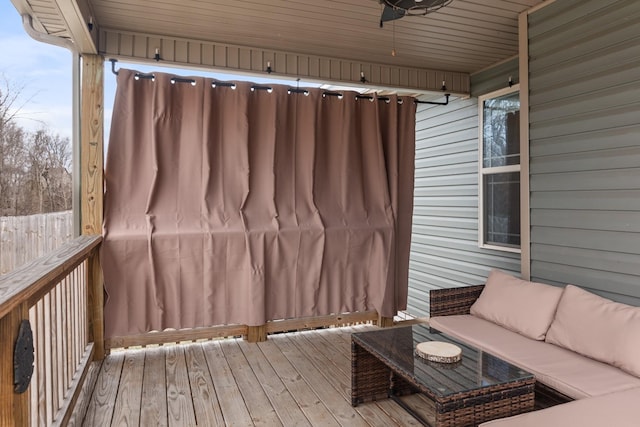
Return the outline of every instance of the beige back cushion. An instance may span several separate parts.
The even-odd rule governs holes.
[[[536,340],[543,340],[552,321],[563,290],[562,288],[523,280],[497,270],[492,270],[487,280],[485,287],[477,301],[471,306],[470,314],[479,317]]]
[[[591,293],[572,285],[568,285],[560,301],[555,318],[547,334],[546,341],[574,351],[586,356],[615,366],[635,376],[640,377],[640,308],[614,302]]]

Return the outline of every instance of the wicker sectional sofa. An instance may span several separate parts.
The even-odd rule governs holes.
[[[482,427],[559,426],[579,426],[586,427],[607,425],[621,427],[640,425],[640,308],[610,301],[572,285],[563,288],[521,280],[494,269],[490,274],[485,285],[430,291],[430,326],[497,356],[534,374],[536,378],[536,401],[551,407],[522,415],[484,423]]]

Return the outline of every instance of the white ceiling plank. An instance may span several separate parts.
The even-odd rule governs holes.
[[[382,8],[378,0],[233,0],[22,0],[12,0],[14,4],[31,3],[36,19],[41,18],[51,30],[60,31],[60,21],[67,28],[71,37],[91,51],[87,38],[95,41],[96,33],[88,33],[86,26],[89,16],[93,16],[97,27],[119,32],[145,34],[178,40],[238,46],[244,49],[236,61],[241,68],[256,68],[255,63],[263,52],[280,52],[298,58],[333,58],[342,61],[381,65],[382,69],[436,69],[469,74],[517,54],[518,50],[518,14],[540,4],[543,0],[455,0],[449,5],[424,17],[407,17],[387,23],[380,29],[379,22]],[[207,49],[181,52],[179,59],[198,57],[200,62],[220,63],[220,53]],[[154,50],[147,39],[132,47],[133,56]],[[420,81],[419,77],[402,74],[397,78],[404,81]],[[306,62],[296,68],[317,69],[316,62]],[[167,58],[175,58],[175,46],[165,53]],[[395,47],[397,56],[390,55]]]

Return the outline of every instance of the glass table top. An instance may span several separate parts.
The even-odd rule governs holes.
[[[485,387],[533,378],[533,375],[499,358],[468,345],[444,334],[426,325],[405,326],[364,332],[355,333],[351,336],[355,342],[384,360],[394,369],[401,372],[413,382],[427,388],[437,396],[448,396],[455,393],[466,392]],[[426,341],[439,341],[451,343],[460,347],[462,351],[462,360],[453,364],[430,362],[416,355],[415,350],[417,344]]]

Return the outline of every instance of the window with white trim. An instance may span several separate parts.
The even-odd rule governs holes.
[[[519,85],[510,87],[479,97],[479,106],[479,247],[516,252],[520,252],[520,114]]]

